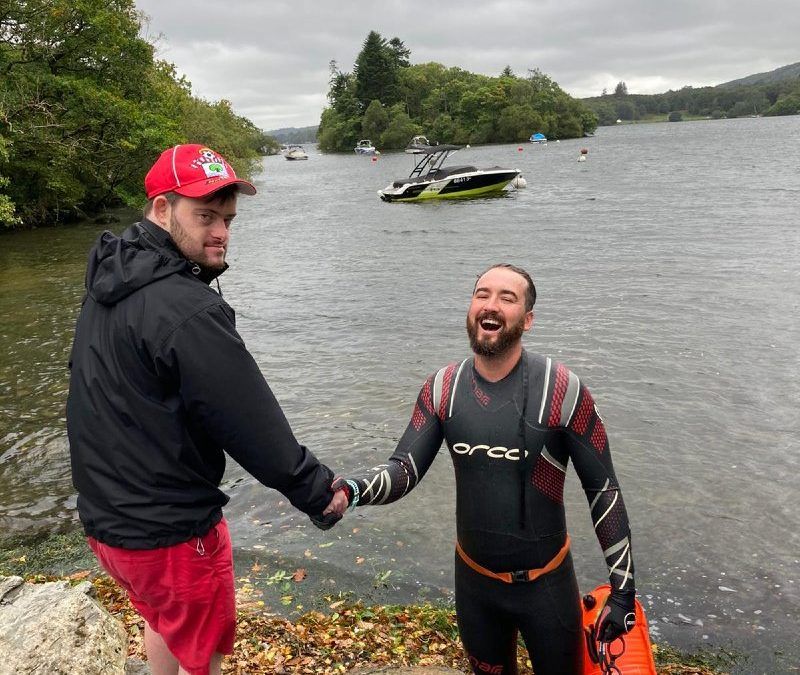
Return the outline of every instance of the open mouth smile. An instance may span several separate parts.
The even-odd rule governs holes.
[[[498,319],[489,317],[485,317],[479,320],[479,325],[484,331],[492,333],[501,330],[502,324]]]

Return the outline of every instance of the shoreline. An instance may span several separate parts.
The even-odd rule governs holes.
[[[265,601],[263,592],[247,576],[236,579],[238,626],[234,655],[226,658],[223,673],[274,673],[284,672],[337,673],[367,666],[398,666],[447,667],[470,672],[459,641],[452,603],[423,601],[406,604],[390,602],[376,604],[367,593],[354,592],[337,583],[328,588],[318,585],[299,594],[300,589],[322,581],[308,578],[306,570],[299,569],[293,574],[280,573],[270,576],[276,592]],[[95,586],[99,602],[123,624],[128,635],[128,657],[143,658],[143,622],[113,581],[100,571],[80,529],[61,533],[14,536],[0,540],[0,575],[18,575],[31,582],[66,580],[74,584],[88,580]],[[687,654],[662,642],[653,646],[658,672],[668,675],[723,675],[743,657],[723,651]],[[287,617],[286,607],[299,595],[315,598],[311,606],[295,605],[292,619]],[[520,650],[520,675],[532,675],[524,650]],[[376,586],[376,596],[382,595]]]

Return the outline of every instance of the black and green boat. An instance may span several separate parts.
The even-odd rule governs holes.
[[[522,172],[517,169],[509,169],[498,167],[479,169],[473,166],[441,166],[446,158],[463,147],[456,145],[437,145],[433,146],[417,146],[412,153],[421,156],[408,177],[396,180],[378,193],[381,199],[388,202],[402,201],[406,202],[433,199],[447,199],[480,196],[501,191]]]

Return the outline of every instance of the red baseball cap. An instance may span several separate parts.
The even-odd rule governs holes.
[[[152,199],[158,195],[171,192],[190,198],[201,198],[207,196],[228,185],[236,184],[240,193],[251,195],[256,194],[256,188],[247,181],[237,178],[234,170],[223,157],[213,150],[200,144],[181,144],[164,151],[148,172],[144,182],[147,199]]]

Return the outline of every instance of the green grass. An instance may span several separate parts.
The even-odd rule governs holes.
[[[80,528],[69,532],[59,533],[38,532],[33,534],[14,535],[0,540],[0,575],[11,576],[20,576],[26,578],[37,575],[54,576],[65,576],[77,570],[97,567],[96,561],[86,542],[84,533]]]

